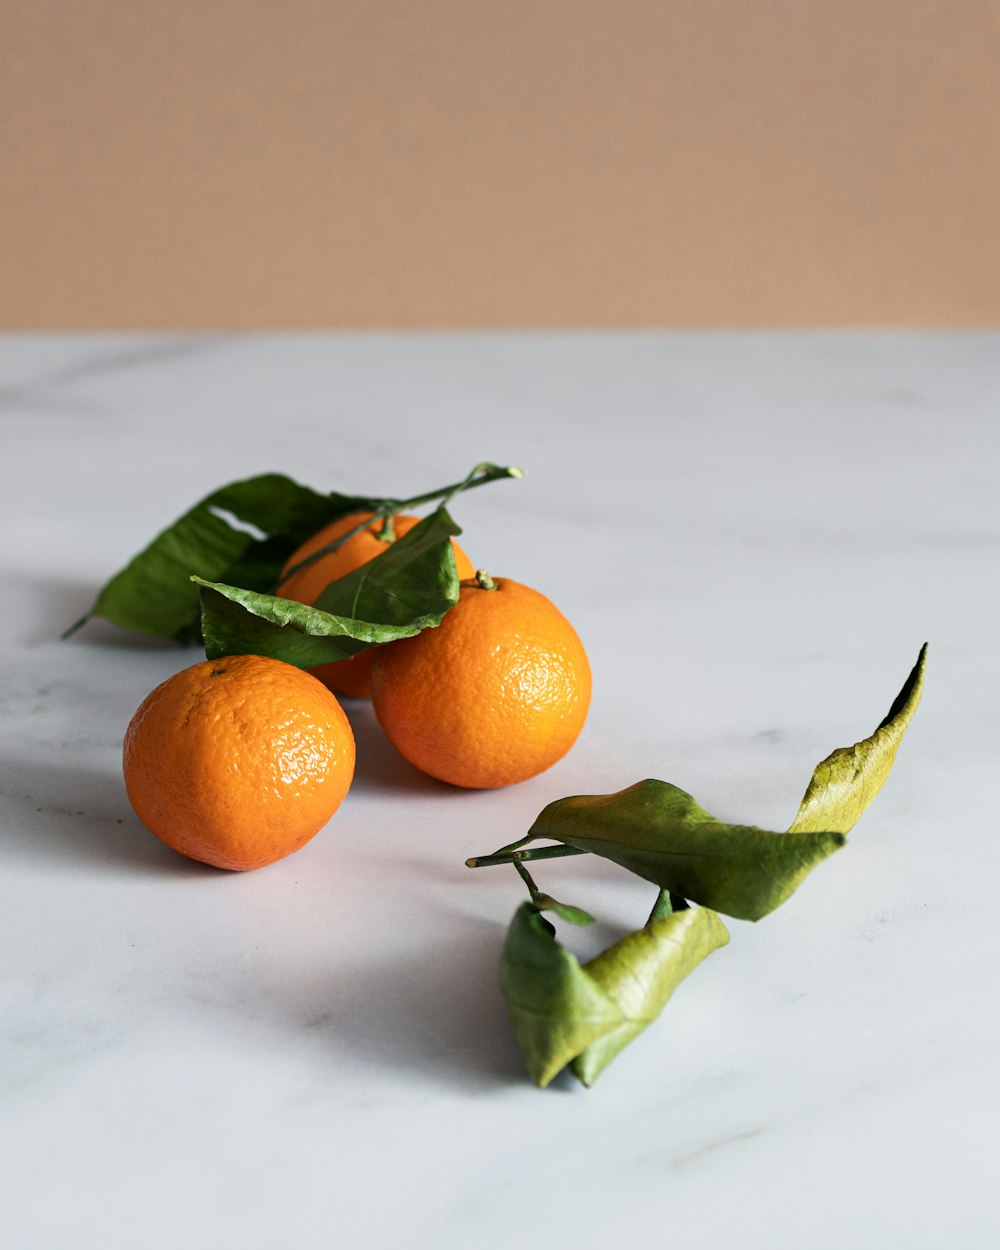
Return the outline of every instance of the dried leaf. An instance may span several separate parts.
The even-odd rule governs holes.
[[[500,982],[520,1049],[533,1080],[542,1088],[589,1045],[625,1022],[621,1010],[581,967],[575,956],[556,941],[554,928],[533,903],[524,902],[515,914],[501,955]]]
[[[608,859],[683,898],[736,918],[758,920],[786,900],[815,866],[842,845],[845,837],[837,832],[817,832],[794,838],[750,826],[734,825],[713,819],[690,795],[669,783],[647,778],[615,794],[572,796],[548,804],[531,827],[526,840],[549,838]]]
[[[685,907],[660,918],[652,918],[643,929],[630,934],[584,966],[584,970],[620,1009],[624,1019],[618,1026],[595,1041],[573,1061],[572,1072],[587,1086],[591,1086],[603,1070],[626,1046],[658,1017],[676,988],[710,953],[729,943],[729,934],[718,915],[708,908]]]
[[[816,766],[789,833],[801,834],[824,830],[836,830],[846,834],[851,829],[882,787],[894,763],[899,745],[921,699],[927,651],[926,642],[919,653],[916,663],[887,715],[872,735],[850,747],[837,749]]]
[[[663,893],[647,924],[583,966],[556,939],[554,930],[533,903],[524,903],[516,913],[501,957],[501,988],[508,1005],[518,1042],[534,1081],[543,1087],[566,1066],[586,1085],[591,1085],[607,1065],[640,1033],[658,1017],[678,984],[710,953],[728,941],[728,934],[717,915],[706,909],[685,907],[675,911],[661,905],[668,896]]]

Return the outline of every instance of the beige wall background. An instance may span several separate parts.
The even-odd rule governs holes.
[[[0,327],[17,329],[380,326],[966,325],[1000,322],[1000,3],[951,0],[24,0],[0,0]]]

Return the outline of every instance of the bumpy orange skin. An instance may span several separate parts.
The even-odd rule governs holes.
[[[572,626],[545,596],[512,580],[497,578],[495,590],[482,589],[474,580],[462,584],[459,602],[445,616],[440,626],[380,649],[374,660],[372,679],[374,712],[390,740],[405,758],[430,776],[466,788],[493,788],[520,782],[541,773],[562,758],[575,742],[585,722],[591,698],[591,674],[584,648]]]
[[[387,551],[387,545],[377,537],[382,525],[380,521],[350,538],[338,548],[289,578],[280,586],[279,596],[311,605],[330,582],[343,576]],[[376,648],[371,648],[350,659],[315,667],[310,671],[334,692],[360,698],[371,698],[371,667]],[[370,512],[357,512],[339,519],[316,534],[294,552],[286,562],[285,569],[290,568],[374,515]],[[459,580],[474,577],[474,566],[462,548],[453,539],[452,543]],[[399,515],[394,518],[394,533],[401,538],[419,522],[419,516]]]
[[[162,841],[188,857],[228,870],[259,868],[299,849],[325,825],[347,794],[355,769],[355,743],[349,723],[334,695],[308,673],[280,661],[249,655],[202,662],[174,675],[151,692],[137,710],[125,734],[122,767],[128,796],[143,824]]]

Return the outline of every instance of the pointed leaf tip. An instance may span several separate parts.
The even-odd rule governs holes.
[[[789,832],[798,835],[833,829],[844,834],[850,831],[883,786],[893,766],[900,744],[921,700],[928,647],[926,641],[921,648],[914,666],[886,716],[871,735],[851,746],[837,749],[816,766]]]
[[[844,844],[843,834],[826,830],[795,839],[751,826],[732,825],[712,818],[689,794],[668,783],[649,778],[614,794],[574,796],[551,803],[543,810],[529,832],[531,839],[549,838],[608,859],[686,900],[740,919],[758,920],[785,901],[816,865]]]
[[[191,574],[261,592],[274,581],[285,558],[312,533],[336,518],[365,505],[364,499],[336,494],[321,495],[281,474],[270,473],[230,483],[204,497],[157,535],[102,587],[92,608],[73,629],[98,615],[121,627],[150,636],[189,642],[199,637],[199,590],[191,581]]]

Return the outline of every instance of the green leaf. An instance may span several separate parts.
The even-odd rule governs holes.
[[[465,861],[472,867],[511,861],[529,882],[534,903],[521,906],[509,933],[501,966],[501,983],[528,1067],[538,1084],[545,1085],[566,1064],[585,1085],[591,1085],[611,1060],[657,1017],[675,988],[706,956],[729,940],[715,909],[756,921],[787,899],[816,864],[846,842],[846,834],[882,786],[921,697],[927,644],[885,719],[868,739],[833,753],[816,767],[795,821],[786,835],[720,822],[703,810],[690,795],[664,782],[648,779],[615,794],[572,797],[548,804],[525,837],[494,854]],[[586,851],[597,853],[662,887],[647,924],[582,966],[560,946],[537,908],[553,902],[534,887],[524,861]],[[539,838],[555,839],[561,845],[526,851],[521,848]],[[704,905],[688,908],[686,897]]]
[[[350,657],[372,645],[415,635],[420,631],[417,625],[393,626],[337,616],[298,602],[244,590],[238,587],[195,579],[202,591],[202,633],[207,657],[212,660],[226,655],[247,654],[263,655],[306,668]]]
[[[719,821],[705,812],[689,794],[668,783],[648,778],[614,794],[574,796],[552,802],[542,811],[527,835],[528,840],[549,838],[583,851],[596,853],[683,898],[737,918],[757,921],[787,899],[815,865],[841,846],[846,839],[840,832],[815,832],[794,837]]]
[[[927,646],[926,642],[919,653],[916,663],[887,715],[871,736],[850,747],[837,749],[816,766],[789,833],[802,834],[823,830],[836,830],[846,834],[851,829],[882,787],[894,763],[899,745],[920,701],[926,662]]]
[[[575,956],[556,941],[554,929],[534,904],[525,901],[516,912],[501,955],[500,986],[510,1014],[517,1041],[534,1082],[542,1087],[586,1048],[624,1023],[623,1012],[581,967]]]
[[[306,668],[351,656],[368,647],[408,637],[439,624],[445,612],[458,601],[459,585],[450,538],[461,531],[444,508],[438,508],[379,556],[326,587],[313,606],[198,578],[202,596],[202,631],[208,658],[247,653],[264,655]]]
[[[627,936],[584,966],[556,940],[555,932],[534,903],[524,903],[515,914],[501,957],[500,981],[518,1042],[532,1078],[543,1088],[568,1064],[574,1075],[589,1087],[610,1061],[658,1016],[676,987],[708,954],[728,942],[728,935],[717,915],[702,908],[660,908],[664,895],[644,928]]]
[[[566,922],[578,926],[587,926],[594,923],[594,917],[583,909],[562,903],[545,893],[540,893],[532,899],[536,907],[542,911],[550,911]]]
[[[160,534],[103,586],[91,610],[67,632],[72,632],[93,616],[101,616],[120,626],[151,636],[187,641],[198,639],[199,591],[191,576],[236,584],[261,592],[273,584],[286,557],[311,534],[340,516],[378,502],[359,497],[319,494],[281,474],[267,474],[232,483],[206,496]]]
[[[729,934],[717,914],[706,908],[683,907],[660,916],[656,910],[644,928],[628,935],[584,966],[584,971],[619,1009],[624,1019],[614,1029],[604,1034],[573,1060],[572,1071],[586,1086],[591,1086],[603,1070],[626,1046],[658,1017],[676,988],[710,953],[729,943]]]
[[[329,585],[316,599],[315,606],[330,613],[387,624],[418,622],[419,629],[438,624],[446,611],[458,601],[459,586],[451,539],[462,532],[444,506],[439,506],[401,538],[390,544],[384,553]]]

